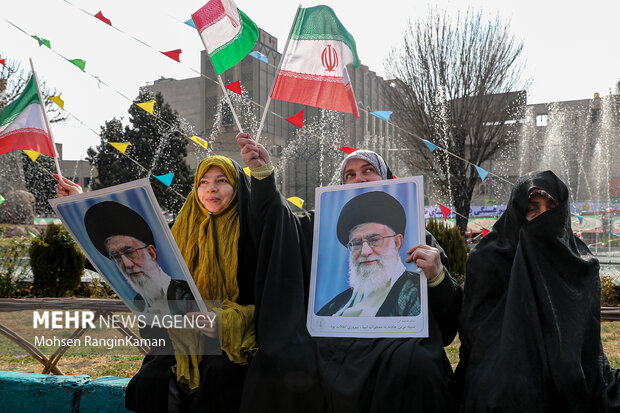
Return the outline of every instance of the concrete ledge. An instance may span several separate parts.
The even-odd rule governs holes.
[[[90,376],[85,375],[73,376],[61,376],[27,373],[0,371],[0,399],[2,403],[1,410],[9,412],[44,411],[63,413],[72,413],[78,410],[81,391],[82,386],[90,380]]]
[[[82,389],[81,399],[79,409],[80,412],[107,412],[124,413],[129,411],[125,409],[125,390],[130,378],[126,378],[110,376],[106,376],[92,380],[84,385]]]
[[[82,412],[123,413],[129,412],[124,408],[124,394],[129,378],[113,377],[109,376],[91,380],[89,375],[61,376],[4,371],[0,371],[0,397],[1,403],[0,410],[5,411],[17,412],[26,411],[31,412],[78,413]]]

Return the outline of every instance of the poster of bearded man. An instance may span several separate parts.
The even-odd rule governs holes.
[[[314,230],[312,264],[307,324],[308,330],[312,336],[337,337],[428,337],[427,279],[414,262],[406,262],[408,249],[425,241],[423,180],[421,176],[402,179],[316,188],[316,213]]]
[[[202,300],[153,193],[148,178],[85,193],[50,200],[50,204],[76,242],[99,273],[134,313],[150,316],[165,315],[184,315],[190,312],[207,312],[207,307]]]

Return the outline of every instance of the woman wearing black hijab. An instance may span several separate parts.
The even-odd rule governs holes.
[[[453,373],[443,347],[451,343],[456,334],[462,291],[447,272],[447,258],[432,236],[427,234],[426,245],[417,245],[407,252],[421,269],[432,261],[440,267],[429,282],[429,338],[367,338],[311,337],[306,327],[307,302],[310,276],[313,233],[313,213],[298,215],[291,212],[286,201],[276,189],[274,173],[267,152],[246,134],[238,134],[237,138],[244,160],[252,169],[250,209],[251,221],[257,235],[258,259],[256,270],[256,327],[260,347],[249,368],[246,378],[241,411],[360,413],[432,412],[443,413],[455,411],[458,407],[453,394]],[[365,182],[394,178],[383,159],[372,151],[356,151],[343,160],[340,175],[342,183]]]
[[[526,174],[516,183],[506,210],[490,232],[468,256],[460,334],[461,344],[457,377],[462,383],[464,412],[601,412],[620,411],[619,373],[611,368],[603,351],[600,336],[600,291],[599,264],[584,243],[574,235],[571,228],[568,190],[565,184],[550,171]]]

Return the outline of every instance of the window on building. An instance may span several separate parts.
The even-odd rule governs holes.
[[[234,123],[234,119],[232,113],[232,112],[228,104],[224,103],[223,105],[222,103],[222,121],[221,119],[222,126],[229,126],[233,124]]]
[[[590,122],[593,123],[597,122],[599,118],[600,109],[596,108],[592,108],[590,114]]]
[[[536,126],[539,127],[547,126],[548,122],[548,114],[538,114],[540,115],[536,115]]]

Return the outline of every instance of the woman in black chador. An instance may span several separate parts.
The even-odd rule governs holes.
[[[587,247],[571,230],[568,189],[565,184],[550,171],[527,174],[516,183],[506,210],[490,232],[469,255],[460,330],[461,346],[457,376],[463,388],[463,412],[620,412],[619,372],[611,369],[602,348],[600,336],[600,291],[599,264]]]

